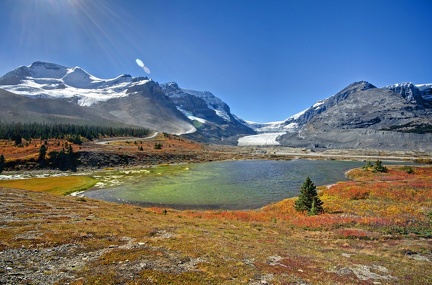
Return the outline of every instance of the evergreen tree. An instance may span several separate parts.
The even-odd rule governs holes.
[[[48,154],[49,156],[49,165],[54,168],[57,168],[63,171],[69,170],[76,171],[77,169],[77,165],[78,163],[77,158],[73,150],[72,146],[66,143],[62,149],[62,150],[58,152],[56,151],[52,151]]]
[[[12,137],[12,139],[14,142],[16,146],[18,146],[22,144],[22,139],[21,135],[17,134],[14,134]]]
[[[82,144],[82,138],[86,138],[88,140],[92,140],[96,138],[108,136],[127,136],[142,137],[147,136],[150,132],[150,130],[141,128],[131,128],[119,127],[115,128],[111,127],[95,126],[84,125],[62,124],[29,123],[2,123],[0,120],[0,139],[8,139],[14,141],[16,145],[22,145],[22,139],[28,140],[38,138],[45,140],[51,138],[65,138],[76,144]]]
[[[48,149],[44,144],[42,145],[41,146],[39,150],[38,162],[40,163],[44,163],[45,161],[46,156],[47,152],[47,148]]]
[[[369,170],[372,166],[373,167],[372,163],[369,161],[367,161],[366,165],[363,166],[364,171],[365,170]]]
[[[378,159],[375,163],[374,167],[373,168],[373,172],[387,172],[388,170],[387,168],[383,166],[381,161],[379,160]]]
[[[0,172],[1,174],[4,169],[5,165],[5,159],[3,155],[0,155]]]
[[[319,198],[317,192],[316,187],[308,176],[301,188],[300,196],[295,202],[295,210],[302,212],[306,212],[310,215],[315,215],[319,214],[323,212],[323,207],[322,209],[323,202]]]
[[[154,148],[155,149],[162,149],[162,147],[163,147],[161,143],[155,143]]]

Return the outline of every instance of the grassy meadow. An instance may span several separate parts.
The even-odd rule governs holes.
[[[43,192],[59,195],[66,195],[78,191],[89,189],[97,183],[97,180],[90,177],[84,176],[60,176],[58,177],[34,178],[27,179],[9,180],[0,180],[0,187],[21,189],[25,190]]]
[[[75,197],[52,195],[53,191],[58,194],[90,185],[96,181],[84,176],[55,177],[46,181],[47,188],[33,178],[30,189],[18,184],[1,185],[0,260],[9,252],[36,250],[40,253],[58,251],[53,265],[43,273],[55,278],[52,284],[308,284],[432,284],[432,167],[412,167],[412,171],[393,165],[385,174],[363,169],[354,169],[348,173],[351,181],[341,182],[329,187],[319,187],[320,198],[324,203],[324,215],[308,216],[294,211],[294,198],[281,201],[258,210],[238,211],[182,211],[158,208],[144,208],[131,205],[122,205]],[[17,259],[9,266],[38,267],[55,258],[46,254],[44,261],[36,262]],[[29,282],[40,277],[28,273]]]

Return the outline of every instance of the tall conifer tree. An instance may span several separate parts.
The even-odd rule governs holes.
[[[306,212],[310,215],[315,215],[319,214],[323,212],[323,207],[322,209],[323,202],[319,198],[317,192],[316,187],[308,176],[301,188],[300,196],[295,202],[295,210],[302,212]]]
[[[0,155],[0,172],[1,174],[5,166],[5,159],[3,155]]]

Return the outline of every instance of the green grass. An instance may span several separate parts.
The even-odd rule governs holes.
[[[0,187],[21,189],[39,192],[45,192],[58,195],[67,195],[74,192],[89,189],[97,183],[97,180],[86,176],[65,176],[63,177],[33,178],[29,179],[10,180],[6,180],[0,181]]]

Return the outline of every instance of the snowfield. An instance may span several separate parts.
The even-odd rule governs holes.
[[[98,78],[77,67],[70,68],[54,64],[40,62],[36,62],[29,66],[23,66],[5,75],[5,77],[19,77],[23,80],[19,84],[7,85],[2,85],[2,89],[24,96],[37,98],[41,97],[46,98],[67,98],[77,100],[78,105],[85,106],[89,106],[102,101],[106,101],[110,99],[129,96],[126,92],[129,87],[145,84],[150,81],[147,78],[140,81],[133,82],[131,75],[121,75],[115,78],[109,79],[104,79]]]
[[[241,146],[263,146],[280,145],[280,144],[277,140],[277,138],[287,133],[285,132],[280,132],[276,133],[263,133],[255,135],[248,136],[242,137],[238,139],[238,145]]]

